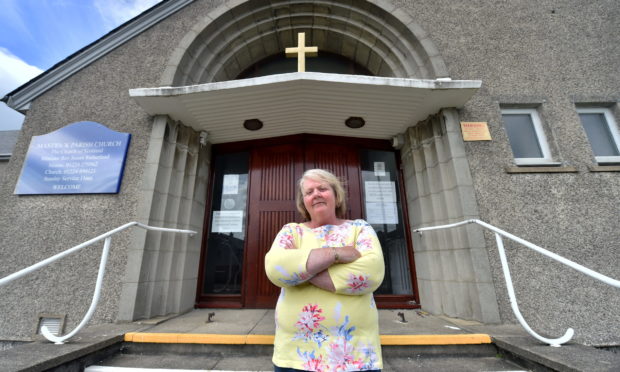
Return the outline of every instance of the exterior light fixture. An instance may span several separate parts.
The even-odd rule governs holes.
[[[244,121],[243,125],[245,129],[252,131],[256,131],[262,128],[263,126],[263,122],[258,119],[249,119]]]
[[[345,121],[345,125],[350,128],[355,129],[363,127],[365,124],[365,120],[361,117],[350,117]]]

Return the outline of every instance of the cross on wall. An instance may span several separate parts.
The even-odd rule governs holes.
[[[290,47],[285,49],[286,57],[290,58],[293,57],[298,57],[298,72],[305,72],[305,56],[314,57],[318,55],[318,47],[314,46],[305,46],[305,33],[301,31],[298,35],[298,43],[297,47]]]

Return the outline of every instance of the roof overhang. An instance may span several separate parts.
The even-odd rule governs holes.
[[[206,131],[210,142],[215,144],[304,133],[383,139],[390,139],[443,108],[463,106],[481,86],[481,80],[427,80],[304,72],[297,72],[246,79],[179,87],[139,88],[130,90],[129,94],[149,115],[167,115],[198,131]],[[364,118],[366,124],[362,128],[354,129],[345,126],[345,120],[351,116]],[[262,129],[255,131],[244,129],[243,124],[246,119],[260,119],[264,124]]]

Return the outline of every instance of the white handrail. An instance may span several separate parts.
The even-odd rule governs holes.
[[[546,338],[539,335],[531,329],[521,314],[518,307],[502,239],[501,236],[508,238],[559,262],[616,288],[620,288],[620,281],[601,274],[547,250],[487,223],[476,219],[471,219],[460,222],[451,224],[422,228],[413,230],[420,234],[424,231],[453,228],[472,223],[480,225],[494,232],[506,283],[511,306],[514,313],[522,327],[531,335],[535,338],[554,347],[557,347],[571,340],[575,331],[569,327],[563,336],[555,339]]]
[[[130,227],[136,226],[147,230],[167,232],[185,233],[194,236],[197,232],[190,230],[186,230],[156,227],[147,225],[134,221],[121,226],[88,241],[71,248],[33,265],[0,279],[0,287],[4,286],[13,281],[50,264],[64,257],[76,252],[101,240],[105,240],[94,293],[90,306],[86,314],[82,320],[74,330],[64,336],[56,336],[52,334],[46,326],[42,326],[41,332],[48,340],[57,344],[62,344],[67,340],[75,335],[88,323],[96,308],[99,299],[108,256],[111,243],[111,236]]]

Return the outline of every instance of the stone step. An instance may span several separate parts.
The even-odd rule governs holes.
[[[95,363],[86,369],[87,372],[106,372],[115,370],[122,372],[156,372],[168,370],[178,372],[183,370],[192,371],[272,371],[271,354],[274,347],[267,345],[222,345],[125,343],[119,353]],[[384,371],[461,371],[465,372],[492,371],[525,371],[522,367],[502,358],[492,344],[476,345],[420,346],[383,346]]]
[[[212,358],[198,358],[192,357],[191,361],[174,355],[152,356],[131,356],[123,355],[102,361],[101,364],[90,366],[85,369],[86,372],[150,372],[171,371],[175,372],[194,371],[273,371],[273,367],[269,358],[249,357],[222,358],[217,360]],[[509,361],[496,357],[429,357],[414,356],[407,358],[394,358],[384,359],[384,372],[417,371],[415,372],[455,371],[464,372],[497,371],[526,372],[523,368]]]

